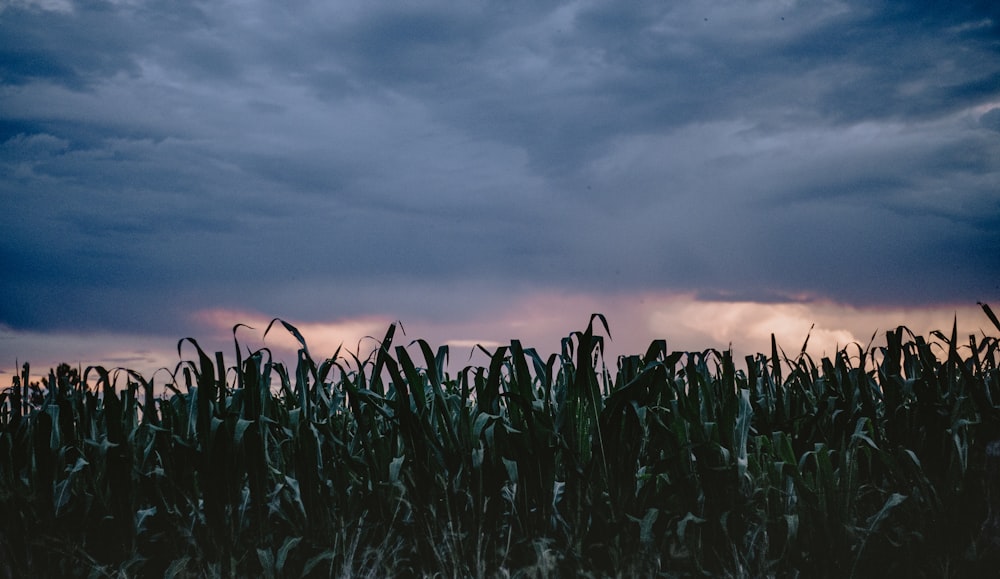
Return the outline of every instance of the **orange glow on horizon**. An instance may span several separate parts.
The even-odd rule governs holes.
[[[653,339],[665,339],[669,350],[692,351],[733,349],[738,361],[744,355],[770,351],[771,333],[789,357],[797,355],[808,334],[808,352],[815,360],[854,343],[864,347],[883,344],[885,333],[901,325],[924,337],[937,329],[948,335],[957,316],[959,338],[964,342],[970,335],[999,334],[978,305],[925,308],[857,308],[826,302],[778,303],[702,301],[689,294],[648,294],[618,295],[612,300],[584,294],[562,294],[552,292],[531,294],[492,319],[487,311],[481,317],[459,320],[403,319],[394,344],[406,346],[419,337],[435,348],[448,343],[454,365],[482,364],[476,345],[492,350],[517,338],[527,348],[534,347],[543,357],[560,350],[560,340],[574,331],[585,329],[592,313],[601,311],[608,321],[612,339],[605,342],[606,363],[613,365],[618,355],[643,353]],[[176,368],[178,339],[106,333],[97,334],[21,332],[0,326],[0,372],[9,376],[19,372],[16,364],[30,361],[33,381],[62,361],[73,364],[131,368],[150,378],[159,368]],[[194,337],[208,354],[221,350],[232,363],[234,324],[250,326],[236,330],[242,350],[268,347],[277,359],[293,365],[299,345],[295,337],[276,322],[266,336],[262,334],[274,318],[257,312],[228,309],[196,311],[191,320],[206,333]],[[374,348],[394,319],[390,316],[366,316],[325,321],[285,319],[302,333],[314,360],[325,359],[341,348],[341,354],[352,352],[363,358]],[[193,350],[184,343],[182,353],[185,359],[193,357]],[[604,335],[603,327],[595,320],[595,332]]]

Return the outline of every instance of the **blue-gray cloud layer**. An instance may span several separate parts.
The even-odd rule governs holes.
[[[213,307],[246,308],[288,316],[325,317],[373,313],[460,316],[533,288],[587,292],[685,291],[711,298],[768,300],[822,298],[860,305],[953,303],[1000,298],[1000,10],[994,3],[798,2],[427,2],[418,6],[384,2],[186,2],[21,0],[0,10],[0,193],[6,210],[0,246],[0,323],[19,328],[81,327],[173,332],[191,311]]]

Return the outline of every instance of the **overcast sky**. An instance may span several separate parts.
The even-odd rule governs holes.
[[[585,326],[590,311],[604,311],[620,344],[657,337],[739,342],[753,323],[790,316],[842,340],[871,337],[864,321],[892,324],[959,313],[976,329],[975,301],[1000,303],[1000,3],[845,1],[568,2],[174,1],[6,0],[0,3],[0,197],[4,206],[0,256],[0,367],[7,371],[45,348],[69,356],[111,356],[95,344],[141,353],[172,349],[179,337],[228,332],[234,323],[282,318],[322,332],[359,336],[399,319],[412,335],[462,343],[567,333]]]

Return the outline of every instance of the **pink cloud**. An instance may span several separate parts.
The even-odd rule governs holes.
[[[519,299],[502,314],[489,319],[472,318],[459,321],[440,322],[430,319],[403,320],[396,336],[396,345],[406,345],[421,337],[433,347],[450,344],[452,368],[485,363],[475,345],[491,349],[515,339],[545,355],[559,351],[561,339],[573,331],[585,329],[592,313],[602,312],[609,322],[612,340],[606,342],[606,358],[611,365],[619,354],[643,353],[653,339],[665,339],[670,350],[733,349],[738,359],[750,353],[769,352],[771,332],[789,357],[796,355],[808,334],[808,352],[817,359],[855,342],[866,347],[875,333],[874,345],[884,344],[884,333],[902,324],[924,337],[934,329],[949,333],[957,315],[960,340],[965,341],[970,334],[998,333],[978,306],[923,308],[855,308],[827,302],[775,303],[700,301],[691,295],[651,294],[617,295],[612,301],[589,295],[539,292]],[[17,363],[30,360],[33,381],[62,361],[74,364],[130,368],[150,377],[160,368],[176,367],[178,338],[106,333],[97,334],[20,332],[0,326],[0,373],[10,376],[17,372]],[[208,354],[222,350],[228,363],[233,363],[233,325],[244,324],[236,334],[243,349],[270,348],[276,359],[293,365],[299,345],[294,336],[276,323],[265,337],[264,331],[274,317],[253,311],[215,309],[198,311],[191,317],[198,334],[193,336]],[[325,320],[285,319],[303,334],[313,359],[324,360],[340,348],[366,356],[394,320],[383,315]],[[182,353],[186,359],[194,358],[194,350],[186,342]],[[595,327],[599,334],[605,334],[599,322]]]

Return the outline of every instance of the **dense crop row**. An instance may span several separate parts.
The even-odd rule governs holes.
[[[563,340],[562,352],[545,357],[515,341],[489,353],[489,365],[446,373],[448,351],[420,341],[397,346],[394,325],[367,359],[340,351],[317,365],[296,328],[280,322],[302,343],[294,369],[272,360],[269,351],[237,352],[234,365],[208,355],[190,338],[179,343],[197,356],[180,364],[170,384],[158,385],[133,372],[88,368],[82,375],[65,365],[50,374],[45,393],[28,389],[27,369],[0,398],[0,575],[27,576],[447,576],[861,576],[956,576],[977,572],[996,561],[990,478],[987,444],[1000,438],[1000,345],[995,337],[914,336],[903,327],[887,333],[880,347],[851,346],[817,363],[803,353],[790,360],[777,348],[737,363],[729,352],[671,352],[658,340],[644,354],[620,357],[610,370],[603,361],[603,337],[595,333],[596,315],[586,329]]]

